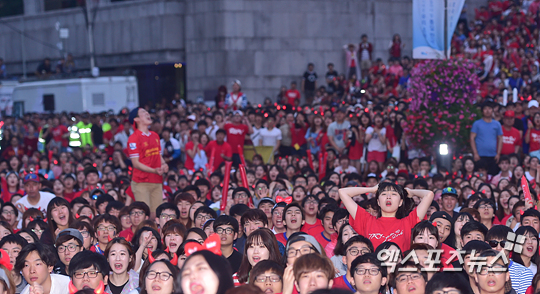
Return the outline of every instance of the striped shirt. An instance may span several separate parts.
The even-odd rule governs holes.
[[[532,283],[533,275],[530,269],[527,268],[522,265],[512,261],[510,261],[509,269],[512,287],[518,294],[525,294],[527,289]]]

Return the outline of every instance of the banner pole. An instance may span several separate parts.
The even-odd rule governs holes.
[[[448,59],[448,0],[444,0],[444,58],[447,59]]]

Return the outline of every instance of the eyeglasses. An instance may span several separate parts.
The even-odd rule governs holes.
[[[255,282],[261,283],[265,283],[268,280],[270,280],[270,282],[275,283],[279,282],[281,279],[282,278],[278,275],[274,274],[275,275],[267,275],[269,276],[263,275],[259,275],[259,276],[255,278]]]
[[[79,231],[83,237],[84,238],[88,238],[89,236],[89,232],[87,231]]]
[[[367,273],[368,275],[375,276],[379,274],[380,270],[379,268],[372,268],[368,269],[362,268],[356,268],[355,271],[356,274],[359,275],[363,275]]]
[[[358,254],[363,255],[364,255],[371,252],[369,250],[364,248],[360,250],[356,248],[350,248],[350,249],[346,251],[352,256],[357,256]]]
[[[494,208],[490,205],[484,204],[485,205],[481,205],[480,204],[479,209],[492,209]]]
[[[159,216],[163,219],[167,219],[170,220],[176,218],[176,215],[174,214],[167,214],[163,213]]]
[[[89,278],[96,278],[99,272],[95,270],[94,271],[78,272],[75,273],[74,276],[77,279],[83,279],[86,274]]]
[[[304,203],[309,205],[312,204],[318,204],[318,202],[314,200],[309,200]]]
[[[167,272],[157,272],[152,270],[148,272],[146,277],[147,279],[152,280],[156,279],[158,276],[161,281],[165,281],[169,280],[172,276],[172,274]]]
[[[120,217],[121,220],[125,220],[129,219],[129,215],[124,215]]]
[[[456,289],[451,289],[453,290],[443,291],[441,290],[437,291],[433,291],[433,294],[461,294],[461,291],[460,291]]]
[[[313,249],[312,247],[308,246],[304,246],[299,249],[289,249],[287,252],[287,256],[290,257],[296,257],[299,251],[301,254],[302,255],[310,254]]]
[[[66,249],[70,252],[75,252],[79,246],[77,245],[73,245],[71,244],[66,246],[62,245],[58,246],[57,249],[59,253],[63,253],[67,250]]]
[[[231,235],[233,233],[233,229],[231,228],[222,228],[220,227],[216,229],[215,232],[220,235],[224,233],[228,234],[226,235]]]
[[[2,210],[2,215],[15,215],[15,211],[5,210],[3,212]]]
[[[491,266],[483,266],[480,271],[479,274],[482,275],[487,275],[488,273],[492,273],[496,275],[499,275],[504,273],[508,270],[507,269],[505,266],[498,264]]]
[[[37,234],[39,234],[43,233],[44,230],[40,229],[32,229],[32,233],[33,232]]]
[[[141,216],[145,215],[145,212],[141,211],[131,211],[130,214],[132,216]]]
[[[107,227],[101,226],[100,225],[97,229],[97,231],[108,232],[106,231],[111,232],[115,232],[116,230],[116,228],[112,226]]]
[[[235,198],[248,198],[248,195],[245,193],[237,193],[235,196]]]
[[[196,220],[208,220],[212,218],[213,217],[209,215],[205,215],[199,214],[196,218]]]
[[[396,277],[396,281],[400,283],[406,282],[409,278],[412,280],[417,280],[423,277],[422,276],[420,273],[413,273],[411,274],[402,274]]]
[[[493,248],[495,248],[500,244],[502,248],[504,248],[506,244],[507,241],[501,241],[491,240],[487,242],[489,243],[488,244]]]

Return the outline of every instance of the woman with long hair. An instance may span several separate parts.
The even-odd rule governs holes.
[[[350,224],[347,222],[341,226],[338,236],[336,245],[333,252],[333,256],[330,259],[336,269],[336,276],[341,276],[346,274],[347,270],[347,265],[343,261],[343,256],[344,244],[352,237],[358,235],[354,230]]]
[[[261,228],[254,231],[247,237],[244,249],[244,253],[240,267],[237,274],[235,275],[238,279],[238,284],[243,284],[248,281],[250,272],[257,263],[263,260],[270,260],[280,263],[281,256],[275,235],[267,228]]]
[[[538,267],[540,261],[538,232],[534,228],[530,226],[521,226],[515,231],[516,235],[525,237],[525,241],[523,245],[523,249],[520,254],[514,253],[512,255],[512,260],[528,268],[532,271],[533,275],[537,275]]]
[[[512,192],[509,190],[505,190],[501,191],[499,196],[497,199],[497,209],[495,213],[496,217],[495,222],[498,224],[506,225],[506,222],[512,215],[511,209],[509,205],[509,200],[512,196]]]
[[[474,160],[472,157],[466,157],[464,158],[463,159],[463,167],[461,172],[462,176],[463,179],[468,180],[475,175],[474,174],[476,168]]]
[[[59,197],[54,197],[49,203],[47,207],[48,224],[48,228],[44,231],[40,239],[44,244],[53,245],[55,242],[58,233],[63,230],[69,228],[69,226],[74,220],[71,211],[69,202],[63,198]]]
[[[313,156],[317,155],[324,147],[326,142],[328,142],[327,132],[327,127],[321,115],[320,114],[316,114],[313,119],[310,128],[306,132],[305,139],[307,140],[308,146]]]
[[[25,191],[21,189],[20,188],[20,179],[17,173],[18,172],[10,171],[6,173],[5,179],[3,178],[1,179],[2,183],[2,193],[1,193],[3,202],[7,202],[10,201],[12,196],[16,194],[24,195]]]
[[[141,290],[140,294],[170,294],[175,293],[175,281],[178,275],[178,268],[169,261],[165,259],[161,259],[153,262],[143,273],[141,277]]]
[[[457,249],[461,249],[463,248],[463,244],[461,236],[461,230],[462,228],[466,223],[474,220],[472,216],[472,215],[467,212],[461,212],[457,214],[456,219],[454,223],[454,228],[455,248]]]

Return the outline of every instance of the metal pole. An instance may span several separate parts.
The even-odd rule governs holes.
[[[86,11],[88,22],[88,32],[90,60],[90,71],[91,73],[94,67],[95,67],[94,48],[93,27],[93,19],[91,16],[91,5],[91,1],[86,1]]]
[[[448,6],[448,0],[444,0],[444,59],[447,59],[448,57],[448,16],[447,12]]]
[[[22,16],[21,19],[21,31],[22,31],[20,35],[21,35],[21,50],[22,60],[23,74],[23,78],[26,79],[27,79],[27,66],[26,62],[25,45],[25,35],[24,37],[25,27],[24,16]]]

